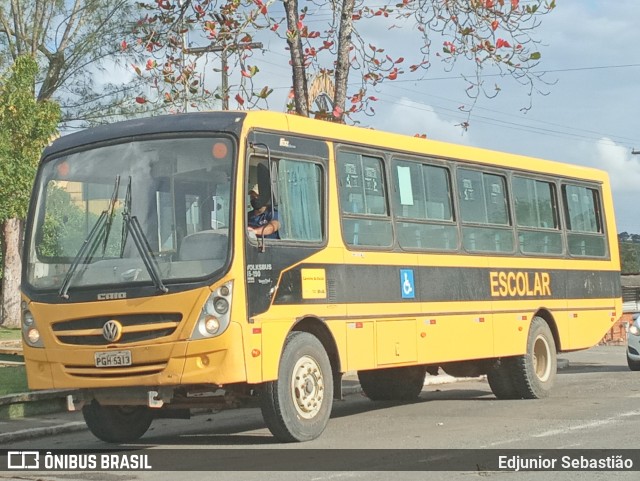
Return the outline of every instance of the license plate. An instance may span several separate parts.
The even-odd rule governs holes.
[[[110,367],[129,366],[132,364],[131,351],[127,350],[122,351],[117,351],[95,352],[95,367]]]

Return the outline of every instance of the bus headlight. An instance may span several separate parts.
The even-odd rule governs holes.
[[[37,328],[30,328],[27,333],[27,338],[29,342],[30,345],[36,345],[40,340],[40,334]]]
[[[640,330],[636,324],[634,322],[629,328],[629,333],[633,335],[638,336],[640,335]]]
[[[22,332],[24,341],[31,347],[44,347],[41,337],[40,333],[36,326],[35,320],[32,314],[27,308],[22,311]]]
[[[209,317],[205,322],[205,328],[208,333],[212,335],[213,335],[217,334],[221,327],[220,322],[217,318],[213,317]]]
[[[214,308],[217,313],[223,315],[227,313],[229,308],[229,304],[227,300],[226,299],[221,297],[218,297],[214,299]]]
[[[232,295],[232,282],[228,282],[216,289],[208,298],[203,307],[198,320],[192,333],[191,339],[201,339],[215,337],[220,335],[228,328],[230,321],[230,307]]]

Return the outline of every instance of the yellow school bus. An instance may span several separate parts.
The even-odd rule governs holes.
[[[145,433],[154,417],[185,416],[195,406],[226,406],[256,399],[270,431],[281,441],[304,441],[319,437],[327,424],[334,399],[340,398],[342,374],[356,370],[364,393],[372,400],[411,400],[420,394],[426,373],[441,369],[453,375],[486,374],[493,393],[500,399],[547,397],[556,376],[556,354],[594,346],[621,313],[619,258],[610,185],[605,173],[593,169],[269,112],[209,112],[149,118],[108,125],[62,137],[45,150],[36,179],[27,224],[24,252],[22,325],[29,386],[33,389],[72,388],[79,391],[68,398],[69,409],[81,409],[93,435],[110,442],[132,441]]]

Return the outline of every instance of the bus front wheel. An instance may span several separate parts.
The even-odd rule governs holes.
[[[122,443],[131,442],[137,440],[144,435],[150,426],[153,419],[150,409],[145,406],[103,406],[94,400],[89,404],[85,405],[82,410],[83,416],[88,427],[94,436],[104,441],[111,443]]]
[[[541,317],[534,317],[530,326],[527,342],[527,350],[525,355],[512,358],[511,373],[512,382],[520,397],[524,399],[534,399],[547,397],[554,383],[557,371],[557,361],[555,340],[547,323]]]
[[[333,398],[333,378],[329,358],[323,346],[314,335],[304,332],[292,332],[286,339],[280,363],[277,380],[265,383],[261,393],[261,409],[264,420],[268,428],[277,439],[283,442],[296,442],[307,441],[317,438],[324,430],[330,417]]]
[[[390,400],[397,401],[412,401],[417,399],[424,385],[426,370],[426,366],[410,366],[375,370],[358,371],[358,376],[362,390],[368,398],[374,401]]]

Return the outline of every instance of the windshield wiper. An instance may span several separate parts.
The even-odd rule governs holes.
[[[148,240],[136,216],[131,216],[131,178],[130,176],[125,197],[125,203],[123,213],[123,222],[121,239],[121,249],[120,256],[123,257],[126,243],[129,235],[130,234],[148,272],[157,290],[163,293],[168,292],[168,288],[163,283],[159,267]]]
[[[86,264],[90,262],[94,255],[97,248],[101,241],[103,242],[103,257],[105,252],[108,238],[114,215],[114,207],[117,199],[120,181],[120,177],[116,176],[113,193],[106,209],[102,211],[83,243],[79,251],[75,257],[64,279],[59,292],[59,296],[64,299],[69,299],[68,291],[74,275],[80,263]]]
[[[120,177],[119,174],[116,178],[115,188],[112,196],[108,206],[106,210],[105,231],[103,242],[102,251],[102,256],[104,258],[107,247],[108,240],[112,225],[115,214],[115,206],[119,189],[120,181]]]

